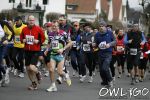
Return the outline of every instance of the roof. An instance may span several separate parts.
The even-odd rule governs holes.
[[[66,9],[67,14],[68,13],[79,14],[94,14],[96,11],[96,0],[66,0],[66,5],[76,5],[76,8],[73,10],[68,10]]]
[[[113,6],[113,19],[114,21],[118,21],[121,7],[122,7],[122,0],[112,0]]]
[[[109,10],[108,0],[101,0],[101,8],[107,15]]]
[[[97,0],[66,0],[66,4],[67,6],[71,5],[69,6],[74,6],[75,8],[74,10],[70,10],[66,9],[66,13],[71,14],[95,14],[96,12],[96,6]],[[113,8],[113,19],[114,21],[118,21],[119,20],[119,16],[121,12],[119,11],[121,10],[125,10],[123,9],[122,8],[122,0],[112,0]],[[107,16],[109,12],[109,0],[100,0],[101,8],[106,14]]]

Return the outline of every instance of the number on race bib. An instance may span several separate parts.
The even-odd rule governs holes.
[[[103,41],[105,42],[101,42],[99,45],[99,48],[102,49],[106,49],[106,41]]]
[[[77,47],[76,41],[73,41],[73,47]]]
[[[142,53],[141,51],[140,59],[143,59],[144,57],[143,51]]]
[[[28,35],[26,35],[26,40],[27,42],[25,43],[33,45],[34,40],[34,36]]]
[[[15,36],[15,42],[20,42],[20,36]]]
[[[83,44],[83,51],[90,51],[91,49],[90,50],[90,45],[88,44]]]
[[[55,40],[53,42],[52,40],[51,46],[52,44],[52,49],[59,49],[59,41]]]
[[[130,51],[130,55],[137,55],[137,49],[131,48]]]
[[[117,46],[117,51],[119,52],[123,52],[124,51],[124,47],[122,46]]]

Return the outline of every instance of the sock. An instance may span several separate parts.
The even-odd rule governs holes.
[[[52,86],[56,86],[55,82],[52,82]]]

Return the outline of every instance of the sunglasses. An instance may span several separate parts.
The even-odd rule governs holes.
[[[74,27],[80,26],[78,25],[74,25]]]

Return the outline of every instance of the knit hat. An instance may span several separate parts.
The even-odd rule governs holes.
[[[107,23],[105,21],[101,21],[99,24],[103,26],[107,26]]]

